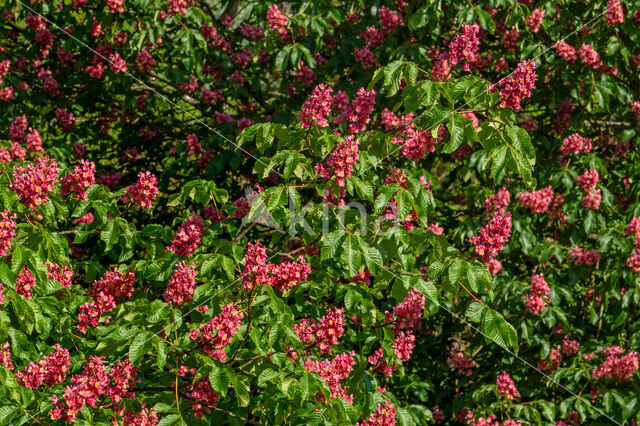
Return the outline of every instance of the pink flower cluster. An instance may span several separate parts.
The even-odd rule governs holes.
[[[104,357],[91,356],[81,374],[74,375],[71,380],[72,384],[66,387],[64,394],[65,402],[59,401],[57,394],[50,399],[54,407],[49,413],[51,420],[63,420],[72,423],[81,409],[86,406],[95,407],[105,397],[110,397],[113,402],[119,403],[129,390],[135,383],[137,371],[128,361],[118,361],[114,367],[107,373],[102,361]]]
[[[9,139],[13,142],[21,142],[25,139],[26,132],[28,125],[27,117],[23,114],[15,118],[12,122],[9,131]]]
[[[109,295],[113,297],[116,303],[120,303],[120,298],[131,298],[133,290],[133,285],[135,281],[135,271],[131,271],[124,273],[122,273],[116,270],[112,271],[106,271],[103,276],[103,277],[93,282],[93,288],[87,291],[87,295],[93,297],[97,297],[101,294]]]
[[[357,163],[359,157],[358,153],[359,149],[359,140],[352,135],[348,135],[341,143],[336,146],[327,160],[328,169],[319,164],[315,169],[320,175],[327,179],[333,178],[337,186],[340,188],[341,196],[344,196],[344,189],[346,185],[346,179],[351,176],[354,167]]]
[[[478,38],[479,28],[478,24],[468,25],[463,23],[461,33],[456,34],[452,40],[448,43],[448,50],[446,54],[446,58],[453,67],[459,62],[466,60],[467,61],[473,60],[478,50],[479,44],[480,42]]]
[[[17,274],[15,288],[16,292],[21,295],[29,299],[31,298],[30,290],[36,285],[36,281],[34,276],[28,267],[24,265],[20,272]]]
[[[496,382],[498,394],[505,397],[510,400],[521,397],[513,381],[509,374],[504,371],[497,377],[497,382]]]
[[[574,47],[566,43],[564,39],[560,39],[555,45],[556,51],[559,56],[566,61],[573,63],[577,58],[577,53]]]
[[[201,245],[205,228],[202,218],[198,215],[190,215],[180,226],[170,246],[166,249],[182,256],[188,257],[192,256],[196,249]]]
[[[70,288],[72,284],[73,270],[65,265],[60,265],[48,263],[46,265],[48,272],[48,279],[58,281],[62,286],[66,288]]]
[[[598,263],[600,259],[600,254],[594,250],[588,249],[583,249],[575,245],[570,252],[570,257],[572,257],[575,264],[580,265],[582,264],[590,266]]]
[[[134,203],[143,208],[151,208],[151,202],[155,200],[159,192],[157,185],[157,177],[148,171],[145,172],[139,172],[138,177],[138,181],[127,189],[127,192],[122,197],[122,201],[126,203]]]
[[[570,356],[574,355],[578,353],[580,347],[580,343],[578,341],[571,339],[570,335],[566,334],[563,339],[561,348],[562,352],[565,356]]]
[[[533,314],[538,314],[542,312],[548,302],[549,288],[543,274],[536,274],[531,277],[531,285],[528,290],[526,296],[526,301],[525,303],[527,311]]]
[[[474,360],[463,353],[458,351],[451,351],[447,359],[447,362],[451,368],[457,370],[458,374],[463,374],[467,376],[472,376],[472,368],[477,367],[477,364]]]
[[[12,371],[16,368],[15,367],[11,359],[11,353],[10,346],[9,342],[5,342],[1,348],[0,346],[0,365],[2,365],[8,369],[8,370]]]
[[[534,191],[518,193],[517,196],[518,200],[518,204],[524,205],[527,208],[533,213],[543,213],[547,211],[554,197],[554,191],[550,185],[542,189]]]
[[[12,240],[15,235],[15,229],[17,225],[15,221],[16,215],[10,211],[6,210],[0,212],[0,257],[5,256],[10,253],[11,243],[12,245]]]
[[[343,335],[345,319],[344,316],[344,309],[333,308],[329,309],[328,313],[319,321],[311,319],[305,318],[293,326],[293,330],[299,336],[302,343],[313,346],[317,345],[321,353],[330,353],[332,345],[338,344],[338,339]]]
[[[61,179],[61,195],[65,195],[73,192],[82,200],[87,200],[87,196],[86,189],[88,189],[94,184],[95,180],[94,174],[95,172],[95,163],[84,160],[80,160],[80,164],[75,167],[73,171]]]
[[[581,205],[587,209],[598,210],[602,200],[602,190],[598,189],[592,188],[585,194],[582,200]]]
[[[21,385],[35,390],[43,384],[45,384],[50,387],[65,380],[66,376],[69,371],[70,361],[69,351],[56,344],[55,351],[51,353],[45,358],[41,360],[36,365],[33,361],[26,367],[24,372],[21,371],[16,373],[16,377]]]
[[[321,84],[315,87],[310,97],[304,104],[298,117],[302,123],[301,124],[301,128],[309,128],[315,123],[319,127],[327,127],[328,123],[327,118],[331,111],[331,106],[332,98],[331,94],[333,89],[325,84]]]
[[[157,413],[155,409],[149,409],[143,406],[141,410],[137,413],[134,413],[130,410],[124,413],[122,417],[125,425],[146,426],[154,426],[158,424],[159,419]]]
[[[336,123],[340,124],[340,123],[345,122],[349,123],[348,131],[351,133],[357,133],[363,131],[365,127],[370,121],[370,114],[374,111],[376,91],[374,90],[367,91],[365,88],[360,88],[357,93],[355,98],[344,113],[340,116],[336,118]]]
[[[485,263],[494,258],[504,249],[504,245],[508,240],[510,236],[512,223],[511,218],[511,213],[499,212],[495,213],[493,217],[489,220],[487,224],[481,228],[478,235],[471,236],[469,240],[474,247],[475,252],[480,256]]]
[[[220,397],[213,389],[208,378],[203,378],[194,383],[192,387],[186,394],[189,398],[193,400],[192,405],[194,416],[198,418],[202,418],[204,413],[210,411],[210,407],[215,407]]]
[[[241,325],[241,321],[244,315],[236,306],[235,303],[230,303],[221,307],[222,312],[205,324],[200,327],[199,331],[191,330],[190,337],[194,340],[198,339],[204,346],[204,352],[208,356],[221,362],[225,362],[227,358],[224,348],[231,343],[234,336]]]
[[[395,331],[397,332],[401,330],[419,330],[421,327],[421,321],[426,299],[418,290],[412,289],[403,301],[401,302],[393,308],[393,314],[385,310],[385,315],[386,321],[395,324]]]
[[[13,180],[9,187],[13,191],[20,197],[20,202],[32,210],[48,200],[48,195],[54,190],[54,185],[57,181],[57,164],[56,160],[46,156],[36,158],[35,163],[31,163],[26,166],[19,166],[14,168],[13,173]]]
[[[267,14],[267,21],[269,28],[273,30],[280,35],[282,39],[286,41],[288,37],[286,26],[287,26],[289,19],[279,10],[278,6],[274,4],[269,7]]]
[[[520,102],[526,98],[531,97],[531,91],[535,86],[537,75],[535,71],[536,65],[534,61],[525,61],[519,64],[514,72],[505,78],[501,79],[498,84],[501,89],[500,94],[502,99],[501,103],[501,107],[509,107],[518,111],[520,108]]]
[[[364,420],[361,422],[356,423],[356,426],[392,426],[396,424],[395,416],[396,412],[394,403],[389,402],[385,402],[382,404],[378,404],[376,411],[369,416],[368,419]]]
[[[333,360],[316,361],[306,358],[304,365],[306,370],[315,372],[323,378],[329,387],[332,399],[341,398],[350,403],[353,403],[353,396],[347,394],[347,386],[343,387],[340,381],[348,378],[355,364],[355,352],[343,353],[336,356]],[[324,396],[322,394],[319,399],[324,400]]]
[[[410,358],[413,350],[415,346],[415,337],[411,331],[406,332],[402,331],[397,335],[392,344],[392,347],[397,358],[401,361],[408,361]]]
[[[297,262],[287,261],[277,265],[267,261],[266,248],[258,241],[248,244],[247,252],[244,258],[245,266],[242,276],[244,288],[249,290],[254,288],[257,285],[269,285],[280,291],[285,291],[297,285],[306,280],[309,273],[311,273],[311,267],[301,255]]]
[[[152,72],[156,64],[155,60],[147,50],[143,48],[136,58],[136,63],[138,68],[140,72],[147,73]]]
[[[498,211],[504,211],[508,206],[511,200],[510,192],[504,187],[496,193],[486,198],[482,206],[487,209],[487,214],[492,214]]]
[[[631,255],[627,260],[626,263],[627,267],[631,268],[634,272],[639,273],[640,273],[640,246],[637,246],[634,251]]]
[[[572,154],[576,155],[582,152],[587,153],[591,151],[592,147],[592,141],[590,138],[586,138],[582,136],[577,133],[571,135],[566,137],[562,140],[561,147],[561,152],[565,155]]]
[[[543,20],[545,13],[544,9],[538,8],[533,10],[529,16],[527,16],[526,20],[527,24],[533,33],[537,33]]]
[[[404,25],[403,19],[400,14],[395,13],[385,6],[383,6],[378,10],[380,23],[382,27],[382,31],[386,34],[393,32],[398,27]]]
[[[607,357],[599,367],[593,369],[592,373],[595,380],[603,378],[618,382],[628,382],[639,368],[640,364],[640,359],[636,351],[631,351],[623,355],[624,350],[617,346],[611,346],[602,351]]]
[[[608,26],[612,25],[616,23],[623,23],[625,16],[624,11],[620,2],[620,0],[609,0],[605,14],[606,21]]]
[[[180,261],[176,264],[176,268],[174,271],[167,284],[167,287],[163,295],[166,302],[171,305],[180,305],[191,301],[196,282],[195,264],[189,264],[185,261]]]
[[[133,284],[135,280],[135,271],[130,271],[126,273],[121,273],[117,271],[106,271],[103,277],[93,283],[93,288],[86,293],[94,299],[90,302],[86,302],[80,306],[80,312],[78,316],[78,323],[77,327],[78,331],[84,334],[87,332],[88,326],[95,328],[99,325],[102,315],[115,307],[122,297],[130,298],[133,290]],[[107,324],[110,318],[106,317],[103,322]]]
[[[382,360],[384,353],[382,346],[371,355],[366,358],[371,365],[373,371],[377,371],[383,374],[388,377],[392,377],[393,371],[397,368],[394,363],[391,367],[388,361]]]
[[[578,185],[579,185],[586,191],[593,189],[599,181],[599,175],[597,171],[593,169],[589,169],[582,175],[578,176],[577,181]]]
[[[592,66],[594,69],[598,69],[602,64],[602,62],[599,54],[591,45],[587,44],[583,44],[578,50],[578,55],[581,61],[586,65]]]

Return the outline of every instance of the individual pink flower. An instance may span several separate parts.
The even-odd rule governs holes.
[[[159,191],[157,187],[157,179],[151,172],[147,171],[145,172],[139,172],[137,182],[129,187],[127,191],[122,197],[122,201],[126,203],[133,203],[143,208],[150,208],[152,203],[158,195]]]
[[[505,397],[510,400],[521,397],[512,379],[506,371],[504,371],[497,377],[497,386],[498,394]]]

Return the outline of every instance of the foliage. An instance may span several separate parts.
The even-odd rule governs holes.
[[[0,274],[2,310],[0,314],[0,422],[8,424],[63,422],[137,424],[404,424],[449,423],[558,424],[635,422],[640,416],[638,367],[640,282],[640,221],[638,151],[640,2],[464,1],[293,1],[289,2],[108,0],[103,2],[7,0],[3,6],[0,71]]]

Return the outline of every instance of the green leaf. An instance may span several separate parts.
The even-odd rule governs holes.
[[[461,115],[458,113],[454,113],[447,124],[447,129],[449,130],[450,138],[444,147],[443,150],[444,153],[449,154],[453,152],[459,148],[464,142],[464,129]]]
[[[226,396],[229,385],[229,378],[225,369],[223,368],[213,368],[209,374],[209,380],[213,389],[222,396]]]
[[[345,240],[342,246],[342,254],[341,258],[347,267],[348,278],[353,277],[359,270],[362,262],[361,255],[358,245],[358,238],[353,235],[348,235]]]
[[[120,236],[120,230],[119,226],[115,220],[110,220],[102,231],[101,230],[100,239],[105,242],[105,250],[106,252],[110,251],[113,247],[118,241]]]
[[[166,364],[167,357],[168,351],[168,347],[166,343],[162,340],[161,339],[157,339],[157,355],[156,362],[159,369],[162,370]]]
[[[144,347],[148,337],[146,332],[143,331],[138,333],[131,344],[129,348],[129,356],[130,362],[134,365],[138,365],[139,362],[143,354]]]
[[[487,338],[505,348],[512,347],[517,355],[518,350],[517,333],[514,327],[506,321],[501,314],[491,309],[487,308],[484,314],[482,325],[482,331]]]
[[[227,370],[229,381],[232,385],[236,394],[236,397],[238,402],[238,406],[243,407],[248,406],[250,401],[249,388],[248,384],[245,378],[237,376],[233,371]]]

